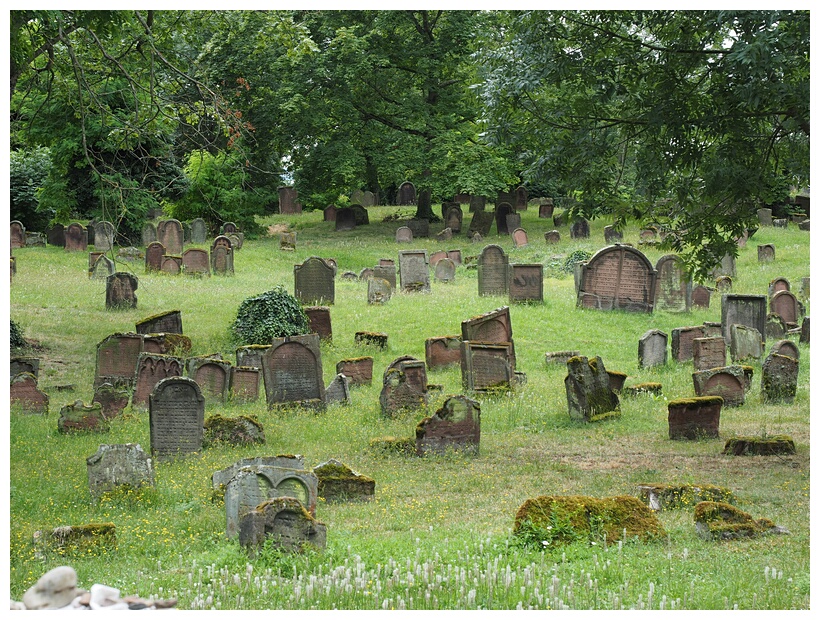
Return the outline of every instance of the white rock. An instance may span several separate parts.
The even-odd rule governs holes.
[[[39,579],[37,583],[24,594],[23,601],[25,608],[30,610],[49,609],[57,609],[68,606],[77,595],[77,574],[73,568],[66,566],[62,566],[50,570]]]
[[[91,595],[89,605],[92,610],[101,610],[99,609],[111,610],[128,609],[128,604],[120,598],[120,590],[112,587],[100,584],[93,584],[90,590]]]

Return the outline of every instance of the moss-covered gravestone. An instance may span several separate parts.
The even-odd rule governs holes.
[[[674,440],[683,439],[693,440],[703,438],[719,438],[719,430],[720,414],[724,399],[720,396],[702,396],[668,401],[668,416],[669,438]]]
[[[89,405],[85,405],[82,400],[77,400],[72,404],[68,404],[63,406],[60,411],[60,416],[58,420],[58,431],[64,434],[68,434],[80,432],[108,432],[110,429],[110,424],[103,414],[101,404],[96,402]]]
[[[326,526],[310,515],[298,499],[291,497],[278,497],[259,504],[256,508],[245,513],[239,519],[239,541],[241,545],[254,551],[262,546],[269,539],[275,547],[292,552],[298,552],[307,547],[324,548],[326,544]]]
[[[799,361],[791,357],[774,353],[770,353],[762,365],[761,390],[763,402],[768,403],[792,403],[796,394],[799,367]]]
[[[567,362],[568,374],[565,380],[565,384],[570,418],[580,421],[595,421],[609,417],[620,415],[620,405],[618,397],[610,386],[610,378],[600,357],[589,359],[583,355],[570,358]]]
[[[770,519],[764,518],[755,519],[749,514],[729,504],[721,502],[704,501],[697,504],[694,511],[694,519],[697,533],[702,539],[725,540],[756,537],[769,534],[789,534],[788,530],[773,523]]]
[[[416,451],[419,456],[431,453],[436,454],[444,453],[450,450],[457,450],[470,454],[478,454],[480,441],[480,404],[476,401],[461,395],[456,395],[448,398],[440,409],[432,416],[424,418],[416,427]]]
[[[734,437],[727,440],[724,447],[723,454],[742,455],[760,455],[793,454],[796,452],[794,442],[791,437],[784,435],[777,435],[769,437]]]
[[[691,507],[702,501],[713,501],[734,504],[736,500],[733,492],[728,488],[711,485],[683,484],[676,485],[660,484],[642,484],[637,486],[641,499],[654,511]]]
[[[375,492],[375,480],[366,476],[359,474],[343,463],[335,459],[331,459],[314,468],[313,472],[318,477],[318,494],[328,502],[361,501],[368,501],[373,499]]]
[[[216,443],[222,443],[239,446],[243,445],[264,444],[266,440],[263,427],[254,416],[239,416],[231,418],[218,415],[214,415],[205,420],[204,425],[203,446],[209,446]]]

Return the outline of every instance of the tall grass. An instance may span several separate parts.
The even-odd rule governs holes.
[[[692,362],[645,369],[637,364],[638,339],[645,331],[720,321],[720,298],[714,294],[710,308],[683,314],[656,311],[651,315],[576,309],[572,275],[548,268],[543,303],[510,306],[518,367],[529,379],[513,393],[482,397],[480,456],[453,454],[420,458],[373,454],[368,443],[378,436],[410,437],[417,422],[462,389],[459,368],[430,370],[427,378],[444,389],[431,395],[430,409],[383,419],[378,404],[382,370],[396,357],[407,354],[423,359],[425,338],[460,333],[460,321],[508,304],[504,297],[477,297],[477,271],[459,266],[454,283],[432,282],[431,294],[395,294],[385,306],[367,305],[366,283],[336,279],[332,342],[321,344],[325,382],[331,381],[338,360],[365,355],[374,357],[374,385],[353,388],[352,404],[317,413],[298,410],[268,413],[263,400],[243,405],[207,402],[206,415],[255,415],[265,428],[265,447],[217,447],[180,461],[156,463],[156,487],[137,494],[116,494],[93,503],[88,490],[85,460],[103,443],[150,443],[147,414],[128,410],[105,435],[60,435],[56,423],[60,405],[79,399],[91,402],[96,345],[112,332],[132,331],[137,320],[162,311],[179,309],[195,355],[218,353],[235,360],[229,327],[242,300],[282,284],[293,292],[293,266],[312,256],[336,258],[340,274],[376,265],[379,258],[397,258],[398,249],[461,249],[464,256],[477,255],[485,243],[499,243],[515,262],[559,265],[571,251],[603,248],[603,222],[592,222],[590,240],[571,240],[565,227],[561,244],[546,246],[542,232],[554,227],[531,209],[521,214],[531,244],[515,250],[510,239],[492,234],[481,244],[471,244],[463,234],[444,244],[431,237],[400,246],[392,240],[397,223],[381,221],[397,208],[370,208],[371,225],[337,234],[318,212],[267,218],[264,225],[286,225],[297,232],[296,252],[279,251],[277,236],[247,241],[235,258],[236,276],[199,279],[144,273],[141,262],[117,265],[139,276],[138,310],[105,311],[105,283],[87,279],[87,256],[49,247],[16,250],[18,269],[10,291],[10,315],[41,348],[40,385],[52,398],[49,416],[26,415],[13,407],[10,416],[10,596],[17,600],[47,569],[68,563],[77,570],[82,588],[101,582],[141,596],[176,597],[182,609],[480,608],[597,609],[809,609],[809,347],[802,344],[797,397],[791,406],[760,403],[759,362],[746,405],[721,411],[721,439],[684,442],[667,439],[667,400],[692,395]],[[613,541],[604,547],[523,548],[510,536],[515,510],[528,498],[543,494],[630,495],[644,482],[717,484],[734,490],[742,509],[786,527],[792,535],[722,543],[704,543],[695,534],[690,510],[659,513],[669,539],[653,544]],[[210,474],[247,456],[301,454],[309,467],[334,457],[376,480],[376,498],[359,504],[318,503],[317,518],[328,526],[327,550],[293,557],[266,548],[254,559],[225,537],[225,506],[211,501]],[[544,352],[571,349],[602,358],[607,368],[628,374],[627,385],[652,380],[663,384],[663,396],[621,397],[622,418],[585,426],[569,419],[563,382],[566,367],[544,364]],[[769,280],[784,275],[796,290],[809,271],[808,233],[790,229],[761,228],[738,257],[733,293],[766,294]],[[117,528],[117,548],[67,556],[35,554],[33,531],[91,522],[113,522]],[[721,455],[724,439],[734,435],[791,434],[798,454],[786,457],[734,457]],[[363,330],[386,332],[390,338],[386,351],[355,345],[354,333]],[[638,243],[638,227],[627,228],[624,241],[640,248],[654,264],[664,252]],[[774,264],[758,264],[756,244],[774,243],[778,254]]]

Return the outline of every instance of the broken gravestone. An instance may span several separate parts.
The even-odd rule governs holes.
[[[590,422],[620,415],[620,405],[618,397],[610,386],[610,378],[599,355],[589,360],[586,356],[571,357],[567,362],[568,374],[565,380],[565,385],[570,417],[574,420]]]
[[[420,457],[429,454],[443,454],[453,450],[469,454],[478,454],[480,439],[480,404],[474,400],[462,395],[449,396],[438,411],[432,416],[423,418],[416,428],[416,452]]]
[[[151,458],[143,450],[139,444],[129,443],[125,444],[101,444],[96,453],[86,459],[89,489],[92,496],[96,499],[105,493],[113,491],[120,487],[128,489],[138,489],[144,486],[154,486],[154,472]]]

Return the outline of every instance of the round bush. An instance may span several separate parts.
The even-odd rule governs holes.
[[[27,344],[24,338],[22,328],[14,321],[10,319],[10,348],[24,348]]]
[[[275,338],[309,333],[309,325],[307,317],[297,300],[280,285],[272,290],[256,296],[245,299],[240,305],[232,329],[235,340],[241,345],[268,344]]]

